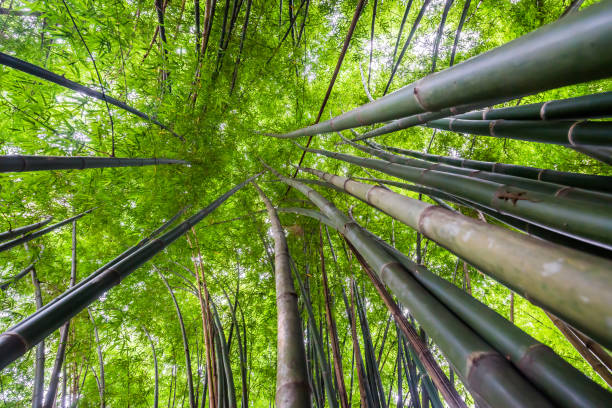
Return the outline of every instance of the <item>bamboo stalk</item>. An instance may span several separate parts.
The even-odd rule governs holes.
[[[371,242],[358,225],[342,213],[330,202],[318,193],[305,185],[294,180],[280,175],[275,170],[267,168],[280,177],[282,181],[297,189],[306,196],[327,216],[334,222],[334,227],[348,239],[362,255],[379,277],[383,283],[387,284],[429,333],[440,348],[450,359],[479,403],[484,402],[497,407],[510,406],[550,406],[549,402],[537,391],[501,356],[412,278],[410,274],[381,247]]]
[[[5,172],[16,172],[39,171],[70,169],[78,169],[80,170],[92,168],[121,167],[131,167],[166,164],[191,164],[183,160],[161,159],[153,158],[149,159],[137,158],[96,157],[60,156],[35,156],[11,155],[9,156],[0,156],[0,173]]]
[[[494,209],[499,212],[513,216],[554,231],[608,249],[612,249],[612,220],[607,204],[589,203],[589,212],[584,212],[584,205],[574,200],[559,196],[555,197],[485,180],[432,170],[425,170],[378,160],[364,158],[317,149],[308,149],[309,151],[380,171],[410,181],[438,189],[459,197]]]
[[[178,138],[182,141],[186,141],[182,136],[177,134],[168,127],[155,119],[117,99],[111,97],[103,93],[87,87],[76,82],[70,80],[61,75],[54,73],[30,63],[0,52],[0,64],[4,65],[37,77],[54,83],[69,89],[108,103],[131,113],[147,121],[155,124],[161,128],[168,131],[174,136]]]
[[[591,203],[608,204],[612,203],[612,195],[604,193],[595,192],[579,188],[569,188],[565,185],[534,179],[482,170],[475,171],[444,163],[434,163],[424,160],[396,155],[383,150],[361,145],[342,137],[344,141],[359,150],[380,158],[388,162],[408,166],[462,175],[468,177],[491,181],[497,183],[521,188],[548,195],[552,198],[559,196],[581,201],[586,204]]]
[[[439,366],[425,343],[418,335],[413,326],[409,323],[380,280],[368,265],[356,249],[347,240],[347,244],[366,273],[387,307],[396,322],[398,327],[407,339],[439,391],[440,391],[447,403],[452,407],[466,407],[465,403],[451,385],[448,379]]]
[[[488,106],[491,100],[510,100],[524,95],[573,84],[609,77],[612,57],[607,51],[610,47],[612,35],[612,3],[600,2],[580,12],[548,25],[509,43],[420,80],[373,102],[352,110],[328,121],[284,134],[283,137],[300,137],[357,127],[427,112],[434,112],[470,104]],[[574,64],[577,59],[582,64]]]
[[[291,274],[288,248],[284,232],[276,211],[270,201],[257,184],[253,182],[253,185],[266,206],[271,224],[271,231],[275,244],[275,275],[277,314],[277,364],[275,404],[280,408],[289,407],[310,407],[310,399],[307,375],[303,335],[301,328],[301,319],[297,306],[297,295],[295,291]]]
[[[64,323],[96,300],[103,294],[118,284],[132,272],[165,248],[217,208],[232,195],[253,179],[259,176],[258,174],[239,184],[218,198],[209,205],[173,229],[157,239],[149,242],[145,245],[109,268],[104,268],[96,277],[86,284],[72,291],[51,307],[33,315],[9,329],[0,335],[0,370],[22,355],[33,346],[45,338]]]
[[[537,304],[544,306],[605,345],[612,344],[612,340],[606,322],[612,315],[612,287],[608,276],[612,266],[610,261],[551,244],[440,208],[384,189],[313,169],[307,169],[313,174],[378,208],[460,256],[474,266]],[[551,289],[559,295],[554,297],[549,296]],[[487,248],[487,251],[474,251],[473,248]],[[522,254],[519,261],[514,254]]]
[[[612,373],[586,346],[575,333],[570,326],[555,316],[547,312],[546,313],[547,315],[554,324],[571,344],[600,377],[610,386],[612,387]]]
[[[26,243],[47,233],[61,227],[90,213],[94,209],[90,209],[79,214],[75,216],[62,221],[58,223],[52,225],[40,230],[16,239],[0,244],[0,252],[8,250],[22,244]]]
[[[568,186],[607,192],[612,192],[612,176],[605,176],[567,172],[510,164],[473,160],[428,154],[406,149],[400,149],[395,147],[376,144],[371,143],[374,147],[385,150],[418,158],[438,163],[444,163],[453,166],[496,173],[504,174],[565,185]]]
[[[41,408],[43,403],[44,389],[45,365],[45,344],[43,340],[36,347],[36,357],[34,365],[34,378],[32,398],[32,408]],[[35,269],[31,267],[31,276],[34,289],[34,293],[36,308],[38,310],[43,307],[43,303],[40,286],[40,282]]]
[[[47,224],[52,220],[52,217],[48,217],[42,221],[28,225],[11,229],[7,231],[0,233],[0,242],[7,240],[34,230],[38,229]]]
[[[495,109],[488,109],[461,114],[456,116],[455,119],[476,120],[497,120],[501,119],[510,120],[541,120],[545,121],[560,120],[571,120],[593,118],[602,118],[612,116],[612,92],[599,93],[564,99]]]
[[[378,128],[364,133],[353,139],[353,141],[363,140],[422,124],[448,116],[454,115],[453,119],[470,120],[510,120],[545,121],[609,117],[612,113],[612,91],[573,98],[497,109],[489,109],[473,111],[476,105],[466,105],[452,109],[444,109],[439,112],[420,114],[404,117]],[[570,146],[576,150],[591,155],[590,151],[594,147],[586,146]],[[489,104],[496,104],[500,101],[490,101]]]
[[[612,125],[608,122],[586,121],[582,120],[576,121],[557,121],[553,122],[526,120],[470,120],[449,118],[451,119],[438,119],[426,123],[427,127],[455,132],[472,134],[497,138],[505,138],[542,143],[575,146],[591,146],[612,147],[612,141],[609,136],[612,130]]]
[[[449,66],[453,66],[455,58],[457,47],[460,37],[461,32],[463,28],[468,11],[470,6],[471,0],[465,0],[464,5],[460,19],[455,36],[451,53]]]
[[[329,288],[324,256],[322,232],[320,226],[319,231],[319,249],[321,264],[321,269],[323,286],[323,290],[325,301],[325,311],[327,323],[327,327],[329,331],[329,336],[331,340],[334,370],[336,378],[337,390],[340,402],[340,406],[343,408],[348,408],[348,403],[342,365],[342,358],[338,341],[338,337],[336,323],[332,313],[331,296]]]

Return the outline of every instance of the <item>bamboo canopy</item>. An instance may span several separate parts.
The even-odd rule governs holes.
[[[611,74],[612,58],[607,51],[612,44],[612,3],[604,1],[559,20],[509,43],[417,81],[379,99],[324,122],[278,136],[288,138],[313,135],[352,128],[428,112],[434,112],[470,104],[485,107],[492,101],[498,102],[545,90],[607,77]]]
[[[151,159],[142,158],[90,157],[65,157],[43,156],[31,156],[16,155],[12,156],[0,156],[0,172],[15,172],[38,171],[69,169],[81,169],[115,167],[131,167],[166,164],[189,164],[188,162],[181,160],[149,158]]]
[[[103,294],[118,284],[136,269],[165,248],[217,208],[233,194],[255,178],[260,175],[258,174],[239,184],[215,200],[208,206],[157,239],[149,242],[109,268],[105,268],[93,279],[86,284],[74,287],[67,295],[51,307],[34,314],[22,322],[12,327],[0,335],[0,369],[4,368],[9,364],[42,340],[67,321],[96,300]]]
[[[612,289],[609,274],[612,264],[609,260],[589,255],[567,248],[554,245],[499,227],[476,220],[396,193],[382,188],[312,169],[307,171],[376,207],[458,255],[482,271],[539,305],[546,308],[608,347],[612,344],[611,332],[607,327],[610,311]],[[474,251],[473,248],[487,248],[487,251]],[[559,296],[549,296],[551,290]],[[521,254],[520,260],[516,260],[516,254]]]
[[[411,312],[447,356],[479,403],[500,407],[509,406],[551,406],[550,402],[527,382],[507,361],[455,316],[416,281],[411,276],[409,272],[365,234],[357,224],[337,209],[333,204],[311,188],[292,179],[286,178],[269,168],[284,182],[298,190],[316,205],[332,222],[334,226],[359,252],[374,271],[382,282],[389,286],[400,301],[410,308]]]

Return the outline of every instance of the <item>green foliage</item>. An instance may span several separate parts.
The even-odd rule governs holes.
[[[303,39],[297,48],[289,36],[269,63],[265,64],[290,24],[285,1],[280,28],[278,2],[254,1],[235,87],[230,91],[246,6],[242,5],[219,72],[215,66],[225,2],[218,2],[209,46],[203,58],[200,83],[194,83],[197,65],[193,2],[169,2],[165,14],[167,59],[157,39],[148,51],[158,23],[153,1],[66,0],[98,67],[106,93],[165,123],[187,141],[183,143],[164,130],[111,105],[117,157],[159,157],[189,160],[192,165],[20,173],[0,175],[0,230],[36,222],[51,214],[57,222],[94,206],[95,212],[78,221],[78,280],[83,278],[148,234],[188,204],[188,215],[202,208],[232,186],[261,170],[260,159],[289,175],[302,152],[289,142],[264,137],[259,131],[286,131],[313,123],[326,90],[357,1],[310,1]],[[179,302],[189,338],[194,379],[202,399],[204,365],[200,304],[180,274],[193,283],[193,254],[184,238],[179,240],[91,306],[100,334],[106,373],[106,402],[108,406],[152,406],[154,382],[151,348],[142,327],[146,327],[154,339],[159,366],[159,404],[188,399],[181,334],[169,294],[150,264],[155,264],[167,275]],[[208,286],[227,336],[232,320],[223,289],[232,297],[240,280],[238,322],[243,313],[246,326],[248,385],[250,406],[265,407],[274,399],[276,326],[274,279],[265,246],[271,248],[266,215],[254,189],[243,189],[196,227]],[[111,127],[104,103],[0,65],[0,154],[75,155],[105,156],[111,152]],[[61,1],[10,1],[11,8],[43,13],[39,16],[0,15],[0,51],[43,67],[89,87],[100,90],[92,62]],[[603,164],[559,146],[468,136],[416,127],[378,138],[379,143],[423,151],[433,138],[430,153],[597,174],[612,174]],[[560,0],[472,0],[456,58],[456,63],[500,45],[558,19],[568,2]],[[21,247],[0,254],[0,282],[22,270],[39,253],[37,268],[45,304],[67,288],[70,274],[70,228],[66,227],[31,242],[28,250]],[[384,330],[388,313],[373,287],[359,269],[344,256],[343,242],[332,232],[337,264],[327,260],[347,387],[350,382],[352,342],[340,290],[353,274],[363,292],[374,343]],[[99,370],[95,339],[87,312],[74,318],[67,351],[68,397],[84,407],[99,405],[98,388],[92,370]],[[372,1],[365,7],[322,119],[368,102],[360,79],[359,64],[367,71]],[[325,326],[322,286],[317,260],[318,224],[306,218],[284,213],[280,217],[287,230],[290,250],[310,292],[318,324]],[[391,56],[406,2],[378,2],[371,87],[373,98],[381,97],[392,66]],[[445,0],[433,0],[391,86],[391,91],[430,73],[432,47]],[[517,296],[515,307],[516,325],[552,348],[595,381],[604,384],[536,306]],[[358,222],[414,258],[416,233],[355,199],[316,187],[345,212],[352,206]],[[34,353],[30,353],[0,373],[0,406],[26,407],[31,399]],[[0,294],[0,329],[4,330],[35,311],[32,283],[25,278]],[[502,315],[509,317],[509,289],[470,269],[473,295]],[[521,99],[521,104],[576,96],[610,89],[610,80],[563,88]],[[423,263],[442,277],[452,280],[456,257],[429,241]],[[448,14],[437,63],[438,69],[446,68],[464,1],[456,1]],[[291,207],[304,198],[266,175],[260,184],[275,204]],[[308,154],[303,164],[337,174],[369,177],[363,169]],[[364,155],[348,146],[335,146],[340,138],[336,134],[314,137],[312,146]],[[232,339],[230,355],[238,401],[241,393],[238,343]],[[380,366],[384,393],[395,378],[392,351]],[[47,383],[60,334],[56,333],[47,340]],[[408,17],[402,41],[423,2],[415,1]],[[396,350],[395,330],[389,330],[386,348]],[[448,363],[434,347],[441,366],[448,373]],[[351,405],[359,405],[356,378]],[[472,404],[468,392],[458,383],[459,392]],[[162,68],[170,73],[167,85],[162,80]],[[296,20],[298,30],[304,18],[303,10]],[[194,106],[190,101],[195,89],[199,95]],[[461,272],[454,282],[462,286]]]

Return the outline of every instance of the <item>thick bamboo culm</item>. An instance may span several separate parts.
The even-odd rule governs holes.
[[[73,291],[84,285],[93,279],[105,270],[110,268],[143,246],[159,234],[180,217],[187,208],[183,208],[178,213],[148,236],[144,238],[135,245],[131,247],[100,268],[89,275],[89,276],[82,280],[77,284],[72,286],[65,292],[45,304],[41,309],[37,310],[37,313],[39,313],[55,304]],[[23,323],[31,318],[34,315],[30,315],[20,322]]]
[[[447,110],[442,111],[443,115],[430,113],[408,116],[394,121],[390,123],[357,136],[352,141],[364,140],[421,124],[447,116],[452,116],[456,119],[487,120],[501,119],[516,120],[529,120],[533,121],[546,120],[559,120],[593,118],[608,117],[612,116],[612,92],[602,93],[561,100],[552,101],[513,107],[473,111],[470,106],[457,107],[453,111]],[[500,101],[493,101],[491,105],[498,103]]]
[[[298,310],[297,299],[290,267],[289,252],[284,232],[276,211],[271,202],[255,182],[252,182],[268,212],[268,217],[271,223],[271,232],[275,245],[275,278],[277,313],[277,361],[275,405],[280,408],[301,407],[310,407],[310,399],[303,334],[301,324],[301,318]]]
[[[70,218],[66,219],[62,221],[32,233],[0,244],[0,252],[8,250],[37,238],[65,225],[90,213],[94,209],[90,209]]]
[[[108,157],[52,156],[34,156],[12,155],[10,156],[0,156],[0,172],[16,172],[39,171],[70,169],[81,169],[115,167],[130,167],[154,165],[169,164],[189,164],[188,162],[181,160],[149,158],[124,158]]]
[[[552,197],[548,194],[543,194],[502,184],[467,176],[391,163],[381,160],[371,159],[317,149],[306,149],[311,152],[376,170],[402,179],[438,189],[467,200],[552,230],[608,249],[612,249],[612,220],[608,204],[589,203],[589,212],[584,212],[584,204],[564,197]]]
[[[612,176],[604,176],[567,172],[510,164],[473,160],[451,157],[435,155],[368,142],[374,147],[379,149],[410,156],[424,160],[437,163],[443,163],[459,167],[515,176],[565,185],[598,191],[612,192]]]
[[[35,223],[21,227],[19,227],[0,233],[0,242],[7,240],[37,229],[49,223],[52,219],[52,217],[47,217],[45,220]]]
[[[455,211],[453,208],[448,206],[445,201],[451,202],[467,208],[479,211],[511,227],[531,235],[553,243],[566,246],[570,248],[605,258],[612,258],[612,251],[570,237],[522,220],[506,214],[502,214],[489,208],[459,198],[436,189],[384,179],[355,177],[356,180],[360,180],[395,186],[410,191],[428,195],[434,202],[448,210]],[[338,188],[328,184],[328,187],[336,189]]]
[[[612,64],[612,53],[608,52],[612,44],[612,3],[604,1],[546,26],[509,43],[415,82],[379,99],[324,122],[281,135],[283,137],[300,137],[347,129],[424,113],[450,109],[464,105],[474,104],[473,109],[490,105],[492,101],[500,102],[533,93],[564,86],[609,77]]]
[[[436,129],[499,138],[505,138],[542,143],[575,146],[591,146],[612,147],[612,123],[603,121],[557,121],[553,122],[541,121],[524,121],[500,119],[496,120],[472,120],[449,118],[428,121],[425,126]]]
[[[61,75],[49,71],[43,68],[11,56],[0,52],[0,64],[10,67],[23,72],[54,83],[77,92],[84,94],[99,100],[103,101],[120,108],[150,122],[155,124],[161,128],[168,131],[178,138],[184,141],[183,137],[177,134],[165,125],[154,119],[142,112],[120,101],[105,94],[70,80]]]
[[[607,347],[612,346],[612,332],[609,325],[612,318],[612,282],[609,278],[612,262],[568,248],[552,244],[500,227],[482,222],[399,194],[382,188],[312,169],[307,169],[313,174],[374,206],[407,225],[456,254],[480,270],[537,304],[556,314]],[[475,251],[474,248],[486,248],[486,251]],[[557,296],[549,296],[552,291]]]
[[[314,203],[333,224],[334,228],[347,238],[360,253],[382,282],[387,285],[412,314],[451,362],[478,403],[498,407],[545,407],[553,405],[537,390],[501,355],[459,319],[411,276],[409,272],[394,258],[361,230],[359,226],[330,202],[310,187],[276,173],[282,181],[298,190]]]
[[[481,170],[476,171],[443,163],[432,163],[426,160],[406,157],[397,155],[383,150],[361,145],[343,138],[344,141],[357,149],[374,156],[378,157],[391,163],[456,174],[491,181],[493,182],[525,189],[554,197],[560,196],[580,201],[587,205],[591,203],[608,205],[612,203],[612,195],[579,188],[569,187],[564,185],[512,175],[502,174]]]
[[[151,241],[114,265],[110,268],[106,268],[93,279],[87,283],[71,291],[67,295],[50,307],[32,315],[0,335],[0,371],[45,338],[67,321],[96,300],[104,293],[120,283],[136,269],[165,248],[218,207],[234,193],[259,175],[256,175],[241,183],[224,194],[208,206],[186,220],[173,229],[157,239]]]

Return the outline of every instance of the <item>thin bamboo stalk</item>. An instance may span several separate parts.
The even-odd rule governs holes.
[[[194,393],[192,370],[190,353],[187,334],[186,333],[183,317],[178,302],[174,293],[165,276],[156,268],[155,268],[164,284],[168,290],[176,310],[178,320],[181,332],[185,357],[186,372],[187,384],[189,392],[189,404],[190,408],[196,408]]]
[[[48,217],[42,221],[28,225],[11,229],[7,231],[0,233],[0,242],[1,242],[14,237],[25,234],[28,232],[38,229],[47,224],[52,220],[52,217]]]
[[[574,332],[569,325],[568,325],[560,319],[547,312],[546,313],[549,318],[565,337],[584,359],[593,369],[608,385],[612,387],[612,372],[591,352]]]
[[[499,212],[511,215],[529,222],[607,249],[612,249],[612,220],[607,204],[589,203],[589,212],[584,212],[584,205],[574,200],[560,196],[556,197],[506,185],[456,174],[420,169],[414,167],[390,163],[385,161],[364,158],[317,149],[308,149],[309,151],[369,168],[375,169],[390,175],[431,187],[439,189],[462,198],[494,209]]]
[[[418,81],[373,102],[352,110],[328,121],[284,134],[283,137],[300,137],[357,127],[427,112],[435,112],[470,104],[488,106],[491,100],[507,100],[549,89],[607,77],[609,76],[612,57],[607,51],[612,40],[612,3],[601,2],[568,17],[548,25],[509,43]],[[574,64],[577,59],[582,64]],[[571,60],[565,57],[572,54]]]
[[[137,158],[96,157],[58,156],[35,156],[11,155],[9,156],[0,156],[0,173],[5,172],[16,172],[39,171],[70,169],[78,169],[80,170],[92,168],[121,167],[131,167],[166,164],[188,164],[190,163],[182,160],[162,159],[153,158],[149,159]]]
[[[45,365],[45,344],[43,340],[36,347],[36,357],[34,365],[34,378],[32,398],[32,408],[41,408],[43,403],[44,389]],[[34,293],[36,308],[38,310],[43,307],[43,303],[40,286],[40,282],[37,276],[36,270],[32,267],[31,272],[32,283],[34,288]]]
[[[310,407],[310,401],[303,335],[301,328],[301,318],[298,311],[297,302],[297,295],[295,291],[291,274],[288,248],[284,232],[276,211],[270,201],[257,184],[253,182],[255,188],[266,206],[271,224],[271,231],[275,244],[275,274],[277,314],[277,360],[276,393],[275,399],[277,407],[281,408],[288,407]]]
[[[460,19],[455,36],[451,53],[449,66],[453,66],[455,58],[457,48],[460,37],[461,32],[463,28],[470,5],[471,0],[465,0],[464,5]]]
[[[332,204],[315,191],[303,184],[274,172],[283,181],[302,192],[333,221],[336,229],[344,235],[362,255],[383,282],[388,285],[419,321],[453,363],[469,388],[478,401],[499,407],[508,406],[550,406],[549,402],[524,379],[508,362],[439,302],[412,278],[410,274],[381,247],[368,241],[367,237],[358,226]]]
[[[48,81],[52,82],[64,87],[105,102],[120,108],[133,114],[166,130],[179,139],[185,141],[184,137],[177,134],[168,127],[155,119],[117,99],[111,97],[103,93],[87,87],[76,82],[70,80],[61,75],[49,71],[43,68],[11,56],[0,52],[0,64],[7,66]]]
[[[440,44],[444,31],[444,27],[448,13],[454,1],[455,0],[446,0],[438,30],[435,41],[434,46],[434,50],[432,60],[432,64],[431,73],[435,72],[439,49]]]
[[[540,121],[507,120],[503,119],[495,120],[470,120],[449,118],[451,119],[439,119],[425,123],[427,127],[461,133],[466,133],[497,138],[505,138],[542,143],[575,146],[593,146],[612,147],[612,140],[609,136],[612,130],[612,126],[609,122],[587,121],[582,120],[576,121]]]
[[[386,95],[388,92],[392,81],[402,60],[421,21],[427,8],[431,2],[431,0],[424,0],[421,8],[414,22],[408,37],[403,46],[397,61],[393,67],[390,77],[386,85],[383,95]]]
[[[57,223],[40,230],[16,239],[0,244],[0,252],[8,250],[22,244],[26,243],[47,233],[61,227],[90,213],[94,209],[91,209],[72,217]]]
[[[433,206],[381,188],[312,169],[308,171],[376,207],[460,256],[472,265],[523,295],[531,301],[544,306],[605,345],[612,344],[612,340],[606,322],[611,317],[612,289],[608,271],[612,269],[610,261],[551,244],[499,227]],[[549,297],[551,289],[559,296]],[[474,251],[473,248],[484,248],[488,251]],[[515,254],[522,254],[519,262]]]
[[[428,154],[410,150],[376,144],[369,142],[375,147],[381,149],[422,159],[438,163],[443,163],[458,167],[510,175],[537,180],[545,181],[575,187],[607,192],[612,192],[612,176],[605,176],[567,172],[510,164],[473,160]]]
[[[327,327],[331,341],[334,370],[336,378],[337,390],[340,402],[340,406],[343,408],[348,408],[348,402],[342,365],[342,358],[338,341],[338,335],[335,320],[332,313],[332,302],[329,288],[324,255],[322,232],[320,226],[319,231],[319,248],[321,263],[321,267],[323,290],[325,301],[325,311],[327,323]]]
[[[93,280],[72,291],[51,307],[32,315],[0,335],[0,370],[22,355],[33,346],[45,338],[69,319],[98,299],[101,295],[117,285],[132,272],[165,248],[217,208],[233,194],[259,175],[259,173],[236,186],[218,198],[209,205],[170,231],[155,240],[149,242],[110,268],[104,268]]]
[[[60,328],[60,337],[56,357],[51,375],[47,392],[44,399],[43,408],[52,408],[56,403],[57,391],[59,383],[60,372],[64,363],[65,355],[70,325],[70,320]],[[76,283],[77,255],[77,236],[76,221],[72,221],[71,269],[71,273],[70,277],[69,288],[73,287]]]

